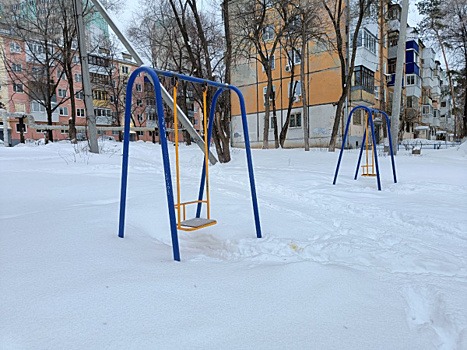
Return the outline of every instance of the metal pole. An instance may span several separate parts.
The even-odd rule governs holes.
[[[124,46],[140,66],[144,64],[142,57],[137,52],[125,36],[119,29],[99,0],[91,0],[94,5]],[[204,152],[204,141],[194,128],[189,119],[178,105],[177,106],[179,121],[188,132],[200,149]],[[173,110],[173,100],[171,96],[161,83],[160,85],[163,101]],[[213,153],[209,151],[209,159],[211,164],[217,163],[217,159]]]
[[[399,123],[402,94],[402,87],[405,68],[406,37],[407,27],[407,20],[408,16],[409,0],[402,0],[402,8],[400,30],[398,41],[395,82],[392,106],[392,118],[391,126],[393,139],[391,140],[395,154],[397,154],[397,150],[399,129]]]
[[[96,118],[94,114],[94,108],[92,98],[92,91],[89,73],[89,69],[85,36],[83,14],[83,6],[81,0],[74,0],[75,8],[75,13],[77,22],[78,36],[78,42],[80,57],[82,75],[84,98],[86,113],[86,117],[88,126],[90,153],[99,153],[97,138]]]
[[[2,115],[3,125],[3,135],[4,147],[10,147],[10,141],[8,125],[8,116],[5,109],[0,109],[0,114]]]

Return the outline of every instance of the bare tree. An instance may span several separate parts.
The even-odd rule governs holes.
[[[10,79],[16,88],[20,88],[35,104],[43,107],[47,115],[47,124],[52,125],[53,121],[52,116],[59,106],[68,100],[70,96],[56,96],[56,92],[61,80],[66,75],[61,67],[61,52],[57,48],[57,44],[60,40],[62,32],[55,24],[61,21],[61,14],[55,5],[47,1],[18,3],[13,1],[5,1],[3,18],[11,30],[13,36],[19,42],[24,43],[25,61],[19,63],[17,58],[10,55],[3,54],[3,59]],[[47,140],[53,141],[53,135],[52,130],[48,130]],[[21,45],[17,44],[21,50]]]
[[[371,7],[375,4],[375,0],[321,0],[330,21],[331,21],[333,30],[335,36],[330,38],[334,44],[340,62],[341,78],[341,85],[342,93],[337,103],[336,112],[331,135],[329,147],[329,151],[334,151],[335,149],[340,122],[342,117],[344,103],[350,91],[351,83],[355,65],[355,61],[357,50],[357,39],[364,17],[368,14]],[[350,35],[350,44],[348,39]]]
[[[263,134],[263,148],[267,149],[269,145],[270,113],[273,106],[273,116],[272,120],[275,139],[275,148],[279,147],[277,118],[275,116],[275,92],[273,89],[273,67],[276,51],[280,46],[284,36],[287,32],[287,26],[288,22],[281,19],[281,15],[287,15],[290,2],[257,0],[253,1],[236,1],[232,5],[230,22],[235,25],[235,29],[232,33],[232,37],[236,48],[233,53],[233,55],[237,61],[243,58],[249,61],[256,60],[262,67],[266,75],[267,82],[266,91],[264,95],[265,105],[264,125]]]

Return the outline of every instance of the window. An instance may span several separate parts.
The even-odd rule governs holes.
[[[24,124],[21,124],[17,123],[16,126],[16,132],[18,133],[22,132],[27,133],[27,125],[23,123]]]
[[[24,92],[23,88],[23,84],[19,83],[15,83],[14,82],[13,87],[14,92],[18,93],[22,93]]]
[[[65,89],[60,89],[59,87],[58,92],[58,96],[62,98],[65,98],[67,95],[67,90]]]
[[[140,84],[135,84],[135,88],[137,92],[142,92],[142,85]]]
[[[291,128],[296,127],[301,127],[302,123],[302,121],[301,112],[299,112],[291,114],[290,118],[289,125]]]
[[[60,79],[67,80],[66,77],[66,75],[62,70],[58,69],[57,72],[57,79]]]
[[[393,32],[388,35],[389,47],[396,47],[398,44],[398,34],[397,32]]]
[[[121,68],[122,74],[128,74],[129,72],[129,67],[127,66],[122,66]]]
[[[290,97],[294,97],[294,101],[297,101],[302,94],[301,87],[301,81],[296,81],[292,83],[289,83],[288,86],[288,96]],[[292,95],[292,94],[294,86],[295,84],[295,90],[293,96]]]
[[[354,85],[357,87],[362,87],[362,89],[372,94],[374,94],[374,72],[363,66],[356,66],[355,69],[354,76],[355,80]]]
[[[377,40],[376,36],[375,36],[366,29],[362,29],[358,34],[357,39],[357,47],[364,47],[373,53],[376,53],[376,48]]]
[[[11,68],[13,72],[21,72],[22,70],[22,64],[15,64],[13,63]]]
[[[20,53],[21,51],[21,46],[16,42],[12,41],[11,43],[10,41],[10,52],[13,53]]]
[[[140,136],[144,136],[144,131],[136,131],[137,135]]]
[[[275,96],[276,90],[274,84],[272,87],[272,91],[269,99],[271,102],[274,98],[275,100]],[[264,87],[263,90],[263,99],[265,105],[266,103],[266,95],[267,87]]]
[[[362,125],[362,113],[364,113],[365,112],[361,109],[357,109],[352,115],[352,119],[353,125]]]
[[[84,92],[82,91],[78,91],[75,95],[77,99],[82,100],[84,99]]]
[[[143,103],[141,99],[137,99],[137,102],[136,103],[138,107],[142,107],[143,105]]]
[[[93,90],[93,99],[95,100],[99,100],[104,101],[108,100],[108,93],[106,91],[100,90]]]
[[[60,132],[62,134],[68,134],[68,130],[66,129],[61,129]]]
[[[36,101],[32,101],[31,104],[31,112],[45,112],[45,106],[40,103]]]
[[[395,74],[396,70],[396,60],[395,58],[393,59],[389,59],[388,62],[388,74]]]
[[[375,95],[375,99],[379,99],[379,87],[377,86],[375,86],[374,95]]]
[[[408,74],[410,75],[406,75],[406,82],[407,86],[412,85],[418,85],[418,76],[414,74]]]
[[[446,101],[442,101],[441,103],[441,107],[443,107],[443,108],[447,106],[447,102]]]
[[[112,115],[112,111],[110,109],[106,108],[95,108],[94,111],[95,116],[98,117],[111,117]]]
[[[274,36],[274,27],[271,25],[270,25],[263,28],[263,32],[262,37],[264,41],[266,41],[273,40]]]
[[[137,119],[139,123],[140,121],[140,123],[144,121],[144,119],[142,115],[141,114],[137,114]]]
[[[64,106],[65,107],[59,107],[59,114],[63,116],[68,116],[68,108]]]
[[[433,108],[429,105],[423,105],[422,108],[422,114],[425,115],[431,114],[431,108]]]
[[[85,112],[84,108],[77,108],[76,111],[76,116],[79,117],[85,117]]]
[[[275,56],[274,54],[269,56],[269,60],[271,65],[271,70],[274,70],[275,68]],[[264,66],[262,66],[262,70],[264,73],[265,69]]]
[[[75,82],[82,82],[82,75],[77,73],[75,75],[74,73]]]
[[[274,2],[276,1],[272,0],[264,0],[264,4],[265,8],[270,8],[274,6]]]
[[[293,61],[294,66],[295,65],[297,65],[301,63],[301,50],[299,49],[294,48],[288,52],[288,63],[291,67]]]

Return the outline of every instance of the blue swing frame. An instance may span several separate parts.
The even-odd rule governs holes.
[[[342,157],[347,138],[349,128],[352,116],[355,111],[359,109],[364,109],[368,114],[367,123],[369,123],[372,136],[373,150],[375,158],[375,162],[377,181],[378,190],[381,191],[381,185],[379,167],[374,126],[373,118],[373,114],[382,114],[386,120],[389,143],[390,153],[391,158],[393,175],[394,183],[398,183],[397,182],[394,157],[390,127],[390,119],[388,115],[383,111],[376,109],[370,108],[366,106],[362,105],[358,105],[352,109],[348,117],[342,142],[342,144],[334,176],[333,185],[335,185],[337,180],[338,173]],[[355,174],[354,179],[355,181],[357,178],[361,160],[363,152],[364,145],[368,136],[365,128],[364,132],[359,156]]]
[[[125,220],[126,198],[128,179],[128,169],[129,147],[130,125],[132,92],[136,77],[141,73],[145,73],[153,85],[156,99],[159,132],[162,154],[169,216],[174,260],[180,261],[180,256],[177,225],[175,212],[173,188],[168,150],[168,144],[166,134],[164,112],[160,82],[158,75],[164,76],[217,88],[211,104],[208,127],[208,149],[209,147],[213,128],[214,112],[219,97],[225,90],[230,90],[236,93],[239,98],[245,142],[246,157],[249,176],[253,210],[257,239],[262,237],[253,168],[246,112],[244,97],[239,89],[235,86],[167,71],[158,70],[142,66],[133,71],[129,78],[126,90],[126,99],[122,167],[120,207],[119,226],[118,236],[124,239]],[[203,162],[198,200],[202,200],[204,191],[205,177],[206,175],[205,162]],[[201,213],[201,203],[198,203],[196,217],[199,218]]]

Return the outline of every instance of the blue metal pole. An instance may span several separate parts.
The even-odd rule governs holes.
[[[363,150],[367,135],[366,134],[366,127],[364,133],[362,140],[362,142],[361,146],[358,160],[355,174],[354,179],[355,180],[357,179],[359,167],[360,167],[361,159],[363,152]]]
[[[123,149],[122,167],[121,186],[120,206],[119,225],[119,231],[118,235],[120,238],[124,238],[125,219],[126,199],[127,188],[128,170],[129,147],[130,129],[131,103],[132,97],[132,86],[135,79],[135,76],[132,74],[129,79],[128,84],[126,90],[126,95],[127,101],[125,109]]]
[[[208,135],[207,139],[208,143],[208,150],[211,142],[212,133],[213,129],[213,124],[215,113],[215,109],[218,99],[222,93],[224,89],[219,88],[214,95],[211,105],[209,117],[208,130]],[[202,170],[199,190],[198,201],[201,201],[203,198],[205,182],[206,172],[206,164],[204,160]],[[196,218],[200,218],[202,206],[200,202],[197,204]]]
[[[392,143],[391,141],[389,143],[390,151],[392,166],[393,173],[394,183],[397,183],[396,172],[394,156],[393,148]],[[392,140],[390,128],[390,119],[388,115],[383,111],[378,111],[385,116],[387,123],[388,138],[389,140]]]
[[[230,86],[230,90],[231,89],[236,92],[239,99],[242,117],[243,130],[245,143],[245,147],[247,159],[249,175],[252,200],[253,208],[254,213],[257,238],[261,238],[262,237],[257,199],[256,190],[252,160],[250,143],[249,138],[249,134],[246,113],[245,103],[244,98],[241,92],[238,88],[234,86]]]
[[[376,138],[374,128],[373,118],[372,116],[372,112],[370,109],[369,120],[371,129],[374,154],[375,160],[376,169],[377,179],[378,190],[381,191],[381,186],[380,177],[378,160],[377,151]]]
[[[354,107],[349,114],[346,124],[344,135],[340,151],[337,164],[334,178],[333,183],[334,186],[336,183],[337,178],[339,169],[346,140],[350,123],[351,119],[352,116],[354,112],[359,106],[355,107]]]
[[[154,89],[156,99],[159,130],[159,135],[161,143],[163,161],[167,196],[167,201],[170,221],[172,242],[174,260],[180,261],[180,256],[174,204],[173,188],[172,184],[169,159],[167,142],[165,129],[164,114],[162,99],[162,95],[160,87],[160,82],[158,77],[154,70],[148,67],[138,67],[130,76],[127,87],[127,94],[125,114],[125,127],[124,152],[122,170],[122,187],[120,217],[120,229],[119,236],[123,237],[124,222],[127,179],[128,157],[129,141],[129,134],[131,110],[131,101],[133,84],[138,74],[145,71],[151,79]]]

